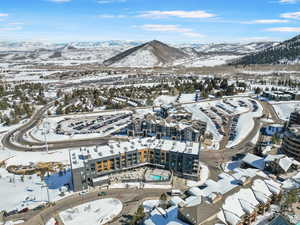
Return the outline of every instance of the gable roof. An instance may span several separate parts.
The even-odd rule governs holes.
[[[264,158],[260,157],[250,153],[247,153],[245,157],[241,160],[245,163],[255,168],[262,170],[264,170],[265,166],[265,163]]]

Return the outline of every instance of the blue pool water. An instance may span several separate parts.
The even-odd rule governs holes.
[[[150,178],[153,180],[158,181],[162,180],[166,180],[168,178],[158,175],[150,175]]]

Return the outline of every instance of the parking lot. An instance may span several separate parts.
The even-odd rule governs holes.
[[[58,122],[55,132],[56,134],[67,135],[79,134],[102,133],[106,133],[112,130],[116,127],[120,127],[126,124],[130,121],[131,117],[131,114],[127,113],[119,113],[121,114],[103,115],[95,117],[80,118],[72,119],[66,119]]]

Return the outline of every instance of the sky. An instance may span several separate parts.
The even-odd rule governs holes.
[[[267,41],[282,41],[300,34],[300,0],[1,0],[0,9],[0,41],[36,41],[59,42],[92,41],[118,40],[147,41],[155,39],[171,43],[209,43]]]

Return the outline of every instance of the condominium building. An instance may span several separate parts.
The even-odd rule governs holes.
[[[300,108],[296,109],[290,114],[289,123],[288,125],[290,126],[295,125],[300,125],[300,109],[298,109]]]
[[[189,224],[197,225],[214,224],[234,224],[236,225],[251,224],[255,221],[258,215],[262,215],[269,209],[271,204],[280,201],[282,194],[281,184],[273,180],[258,176],[258,175],[248,170],[239,169],[234,173],[229,174],[225,173],[219,174],[220,180],[216,181],[208,179],[202,186],[189,189],[188,192],[192,196],[187,198],[184,202],[179,205],[178,216],[179,219]],[[194,204],[195,200],[189,201],[191,197],[200,199],[200,203]]]
[[[197,180],[199,179],[200,166],[199,163],[200,143],[190,142],[181,142],[169,140],[161,140],[154,138],[144,138],[142,139],[136,139],[126,142],[112,142],[104,146],[98,146],[88,149],[80,149],[72,151],[70,155],[71,159],[72,174],[73,186],[75,191],[86,189],[89,185],[94,186],[108,182],[107,181],[107,175],[144,166],[148,166],[168,170],[177,175],[188,179]]]
[[[282,146],[282,149],[285,154],[292,157],[297,160],[300,160],[300,126],[298,125],[291,125],[287,130],[284,135]]]
[[[165,139],[181,141],[199,142],[202,135],[205,133],[207,124],[205,122],[197,120],[193,121],[189,121],[184,119],[179,121],[178,114],[173,114],[171,118],[171,116],[165,119],[151,114],[148,114],[144,116],[134,116],[131,123],[128,127],[127,132],[128,136],[151,137],[155,137],[158,139]]]

